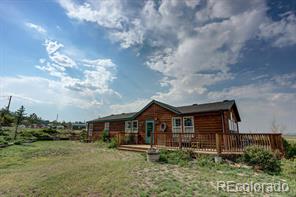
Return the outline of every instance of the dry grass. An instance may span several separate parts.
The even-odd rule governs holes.
[[[158,163],[154,164],[146,162],[144,156],[137,153],[127,152],[123,152],[112,149],[107,149],[103,146],[98,144],[85,144],[77,142],[63,141],[58,142],[37,142],[27,146],[14,146],[0,150],[0,196],[208,196],[228,196],[229,194],[221,192],[219,194],[216,189],[216,181],[227,181],[248,182],[252,181],[263,182],[267,182],[283,180],[288,182],[292,191],[284,195],[291,196],[296,193],[295,188],[296,184],[294,171],[278,176],[272,176],[261,173],[256,173],[250,169],[239,169],[223,165],[217,165],[200,167],[194,163],[186,167]],[[286,161],[288,166],[292,162]]]

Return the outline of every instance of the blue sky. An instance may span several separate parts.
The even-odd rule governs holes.
[[[224,0],[219,1],[193,0],[176,1],[172,0],[154,1],[111,0],[107,1],[92,0],[86,1],[67,0],[45,1],[11,1],[5,0],[0,3],[0,106],[5,106],[9,95],[13,95],[12,106],[13,110],[24,104],[29,114],[34,112],[46,119],[55,119],[57,112],[61,120],[88,120],[104,115],[138,110],[153,98],[176,106],[181,105],[218,101],[228,99],[236,99],[242,118],[241,131],[269,131],[273,120],[283,127],[285,132],[296,131],[296,18],[295,13],[296,5],[295,1],[272,1],[254,0],[250,1]]]

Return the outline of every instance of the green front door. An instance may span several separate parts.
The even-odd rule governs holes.
[[[154,121],[152,120],[147,120],[146,123],[146,140],[145,140],[147,144],[151,144],[150,143],[151,138],[153,143],[154,124]]]

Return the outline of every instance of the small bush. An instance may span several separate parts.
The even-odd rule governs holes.
[[[283,139],[283,143],[285,152],[285,157],[288,159],[295,158],[296,156],[296,143],[291,143],[289,142],[285,139]]]
[[[108,148],[117,148],[118,144],[117,139],[115,138],[111,138],[109,145],[108,143]]]
[[[82,142],[86,142],[88,138],[87,134],[88,134],[86,130],[82,130],[82,132],[80,134],[80,141]]]
[[[288,160],[283,160],[283,174],[285,174],[287,176],[295,179],[296,173],[296,158]]]
[[[24,138],[29,139],[34,138],[38,140],[49,140],[53,139],[53,135],[52,137],[51,135],[47,133],[42,130],[27,130],[29,131],[22,132],[20,136]]]
[[[205,155],[200,155],[196,158],[195,162],[198,166],[203,167],[208,167],[215,166],[216,162],[215,164],[214,158],[213,156]]]
[[[49,128],[45,129],[42,129],[42,132],[46,133],[50,135],[55,135],[59,133],[57,130]]]
[[[269,151],[257,146],[251,146],[247,148],[242,157],[243,162],[244,162],[252,166],[270,174],[278,174],[281,170],[281,163],[279,158],[275,154],[270,151]]]
[[[18,139],[13,143],[16,145],[20,145],[24,143],[26,141],[23,139]]]
[[[172,151],[170,150],[160,150],[160,157],[159,161],[162,162],[172,164],[177,164],[183,166],[188,164],[188,162],[192,160],[190,153],[185,151],[179,150]]]
[[[6,141],[5,138],[2,136],[0,136],[0,145],[7,145],[8,143],[7,139]]]
[[[108,142],[110,140],[109,136],[109,132],[105,130],[104,130],[102,134],[101,139],[103,142]]]

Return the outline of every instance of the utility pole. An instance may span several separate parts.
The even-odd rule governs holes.
[[[8,104],[5,111],[5,109],[2,110],[4,111],[1,111],[0,118],[0,134],[2,131],[2,121],[4,118],[6,112],[9,112],[10,105],[12,97],[13,96],[9,96],[9,99]]]
[[[7,106],[7,110],[9,113],[9,110],[11,102],[12,96],[9,96],[9,101]]]

